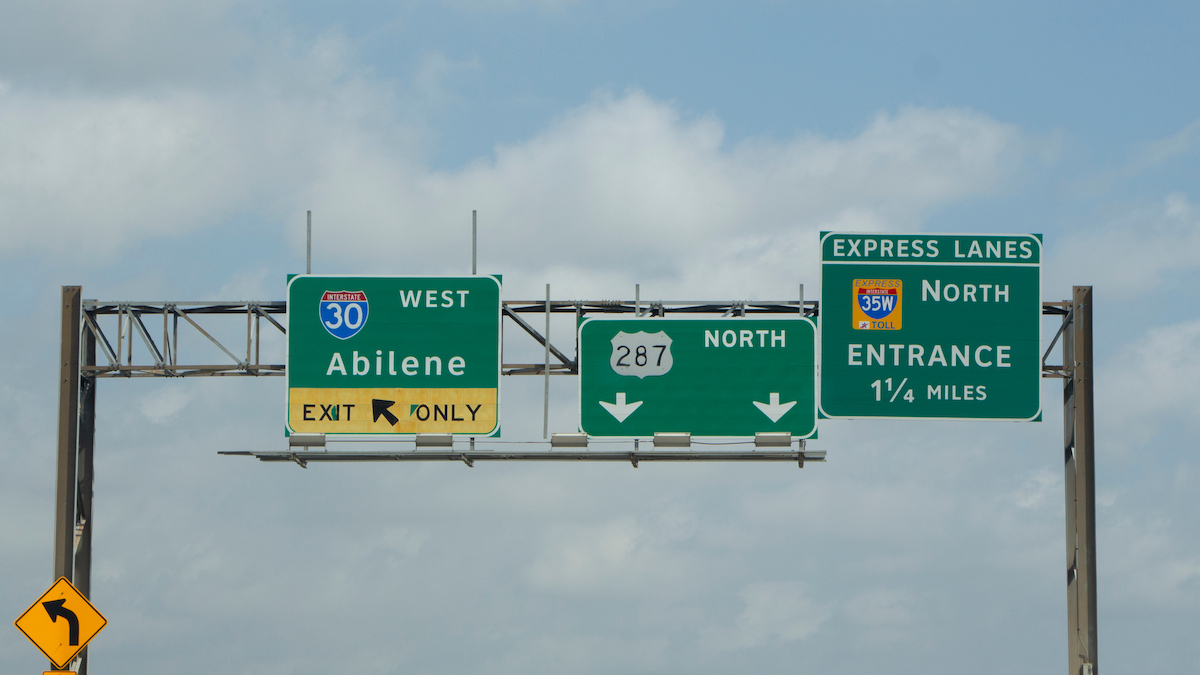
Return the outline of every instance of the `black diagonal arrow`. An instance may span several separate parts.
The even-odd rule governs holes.
[[[388,410],[396,402],[388,400],[372,399],[372,406],[373,422],[377,422],[380,416],[384,417],[390,425],[394,425],[400,420]]]
[[[42,603],[52,621],[56,623],[58,617],[62,617],[66,619],[69,629],[69,646],[77,646],[79,643],[79,623],[78,618],[74,612],[64,607],[65,599],[59,599],[57,600],[44,602]]]

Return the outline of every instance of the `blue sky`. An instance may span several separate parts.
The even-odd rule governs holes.
[[[468,272],[470,210],[480,210],[480,271],[504,273],[506,297],[604,298],[685,299],[791,299],[799,283],[818,298],[817,233],[823,230],[914,232],[1042,232],[1045,242],[1043,300],[1066,299],[1073,283],[1096,286],[1100,651],[1105,672],[1186,673],[1200,655],[1200,468],[1196,464],[1200,355],[1200,98],[1195,3],[765,2],[722,3],[469,0],[344,4],[226,0],[188,5],[132,1],[116,4],[9,2],[0,30],[0,276],[10,317],[0,332],[10,357],[0,367],[0,533],[1,605],[14,619],[50,582],[59,286],[80,283],[89,299],[282,299],[285,274],[302,271],[304,211],[314,210],[316,273],[448,274]],[[802,469],[753,466],[271,466],[216,455],[216,450],[279,447],[284,383],[267,380],[101,382],[97,449],[95,601],[111,622],[93,644],[93,668],[168,672],[777,673],[1061,673],[1066,667],[1060,393],[1056,380],[1044,385],[1042,424],[827,421],[814,444],[830,462]],[[541,437],[541,381],[505,380],[505,439]],[[16,630],[0,631],[2,669],[34,671],[44,663]],[[575,429],[575,380],[558,379],[551,400],[551,430]]]

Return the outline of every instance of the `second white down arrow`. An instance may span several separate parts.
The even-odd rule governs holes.
[[[753,400],[753,404],[762,412],[774,423],[778,421],[784,415],[797,403],[794,401],[784,403],[780,403],[780,394],[774,392],[769,394],[769,403],[764,403]]]

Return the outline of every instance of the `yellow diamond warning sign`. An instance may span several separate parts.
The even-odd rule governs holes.
[[[108,622],[85,597],[64,577],[60,578],[14,622],[17,628],[40,649],[57,668],[64,668]]]
[[[289,421],[294,432],[337,434],[412,433],[488,434],[496,428],[498,419],[497,390],[490,388],[443,389],[439,388],[374,388],[352,389],[324,388],[291,388],[289,392]]]

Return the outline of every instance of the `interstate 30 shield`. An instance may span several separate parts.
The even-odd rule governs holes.
[[[902,281],[897,279],[857,279],[853,280],[854,298],[852,317],[855,330],[899,330],[902,326]]]
[[[319,304],[319,317],[322,324],[330,334],[339,339],[345,340],[357,334],[366,325],[369,308],[367,298],[364,291],[325,291]]]

